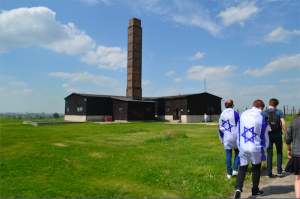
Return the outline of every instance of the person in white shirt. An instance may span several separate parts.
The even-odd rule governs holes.
[[[263,191],[259,190],[260,173],[261,163],[262,161],[266,161],[266,157],[264,151],[269,145],[269,138],[268,134],[270,127],[265,120],[261,113],[265,106],[262,100],[254,100],[252,109],[246,111],[241,114],[240,120],[238,124],[237,131],[238,136],[237,139],[237,143],[239,151],[240,166],[239,171],[236,182],[236,190],[234,198],[240,198],[248,166],[251,161],[252,165],[252,172],[253,170],[252,179],[253,184],[252,191],[252,197],[264,195]]]
[[[233,110],[234,105],[233,104],[233,100],[228,100],[224,103],[226,108],[222,113],[219,120],[219,137],[222,145],[223,145],[226,152],[226,156],[227,176],[229,180],[233,175],[238,175],[239,158],[238,157],[239,151],[237,147],[237,137],[236,130],[237,124],[239,120],[239,114]],[[232,163],[232,153],[233,149],[235,151],[233,172],[231,167]]]
[[[205,112],[204,115],[205,123],[207,123],[207,119],[208,117]]]

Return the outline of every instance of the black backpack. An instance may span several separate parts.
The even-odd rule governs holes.
[[[272,134],[277,134],[281,132],[282,128],[280,118],[278,117],[276,113],[277,109],[273,109],[275,110],[271,112],[267,110],[265,111],[269,114],[268,115],[266,118],[267,122],[271,128],[271,131],[268,132]]]

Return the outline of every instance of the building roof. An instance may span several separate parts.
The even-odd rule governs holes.
[[[154,102],[156,101],[152,101],[148,99],[138,100],[133,99],[125,97],[126,96],[120,96],[108,95],[104,95],[88,94],[77,93],[73,93],[71,94],[65,98],[65,99],[74,94],[77,95],[83,96],[86,97],[105,97],[114,99],[123,101],[138,102]]]
[[[212,94],[205,92],[201,93],[191,94],[182,95],[170,96],[154,97],[144,97],[142,98],[151,100],[166,99],[172,99],[185,98],[189,96],[202,95],[206,94],[211,95],[218,98],[222,99],[222,98]]]
[[[87,94],[77,93],[73,93],[66,97],[65,99],[74,94],[86,97],[105,97],[119,100],[123,101],[127,101],[144,102],[155,102],[155,100],[162,99],[172,99],[185,98],[189,96],[202,95],[206,94],[211,95],[218,98],[222,99],[222,98],[212,94],[205,92],[201,93],[191,94],[181,95],[171,96],[153,97],[143,97],[143,99],[141,100],[137,100],[125,97],[126,96],[119,96],[109,95],[105,95]]]

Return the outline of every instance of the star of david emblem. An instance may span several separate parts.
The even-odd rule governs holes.
[[[254,139],[257,135],[258,134],[254,133],[254,127],[248,128],[244,127],[244,131],[242,135],[242,137],[246,138],[245,139],[245,143],[247,143],[249,141],[253,143],[254,143]],[[252,134],[250,138],[248,137],[247,136],[247,132],[250,132]]]
[[[222,125],[220,125],[226,129],[224,130],[231,132],[231,128],[234,126],[229,123],[229,119],[225,121],[223,119],[222,121]]]

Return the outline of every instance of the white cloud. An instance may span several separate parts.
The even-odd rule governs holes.
[[[22,94],[26,95],[27,94],[31,94],[33,90],[31,89],[24,89],[23,91],[22,89]]]
[[[199,53],[195,53],[197,54],[192,57],[190,57],[190,60],[194,60],[201,59],[204,55],[206,53],[202,53],[198,52]]]
[[[188,79],[193,80],[199,80],[203,81],[204,79],[209,80],[220,80],[225,79],[234,75],[233,72],[233,71],[237,69],[237,67],[233,65],[228,65],[224,67],[223,66],[215,67],[207,67],[199,65],[200,66],[194,66],[190,68],[187,72],[189,74],[185,77]]]
[[[177,72],[172,70],[168,72],[164,75],[169,76],[175,73],[175,72]]]
[[[98,46],[98,47],[95,52],[91,51],[84,56],[80,58],[80,61],[90,64],[99,64],[97,68],[106,69],[116,70],[119,68],[126,68],[127,64],[127,53],[126,49],[122,49],[119,47],[112,47]]]
[[[30,94],[34,91],[31,89],[25,89],[23,90],[18,90],[12,91],[12,94],[17,95],[25,95]]]
[[[262,94],[271,93],[276,93],[275,90],[276,90],[276,86],[272,85],[258,85],[260,86],[255,86],[246,88],[238,94],[241,95],[250,95],[248,94],[252,95],[259,94],[264,93]]]
[[[0,88],[0,92],[4,92],[8,89],[2,87]]]
[[[296,82],[300,82],[300,78],[296,78],[294,79],[288,79],[280,80],[280,82],[285,82],[289,83]]]
[[[218,36],[221,31],[221,27],[210,20],[210,18],[208,15],[204,15],[197,13],[198,14],[186,15],[175,14],[171,16],[173,21],[186,25],[194,26],[202,28],[210,32],[213,36]]]
[[[118,85],[119,83],[119,81],[115,79],[101,75],[97,76],[86,72],[72,73],[74,74],[59,72],[51,72],[53,73],[49,73],[48,76],[57,77],[59,77],[63,79],[70,79],[69,82],[70,83],[83,82],[87,82],[91,81],[94,84],[102,87],[106,87],[108,86],[113,87]]]
[[[228,8],[224,11],[220,12],[218,16],[217,14],[217,17],[222,17],[222,23],[226,26],[228,26],[234,24],[234,23],[238,23],[242,26],[244,26],[244,21],[250,18],[256,14],[259,10],[254,4],[255,4],[255,1],[250,2],[246,1],[244,2],[243,2],[237,7],[232,7]]]
[[[81,0],[82,2],[88,5],[93,6],[94,6],[100,3],[98,0]]]
[[[73,23],[68,23],[68,25],[61,24],[60,22],[55,20],[56,13],[45,7],[33,7],[31,8],[20,8],[7,11],[4,10],[0,16],[0,38],[1,42],[0,53],[7,52],[11,48],[26,47],[35,45],[58,52],[65,52],[68,54],[75,54],[89,51],[95,48],[95,42],[81,30],[77,29]]]
[[[283,28],[281,27],[279,27],[277,28],[268,34],[264,36],[264,40],[269,42],[273,41],[278,42],[288,42],[291,36],[294,35],[300,35],[300,30],[294,30],[292,31],[286,30]]]
[[[244,74],[249,74],[252,76],[257,77],[267,75],[271,73],[280,72],[287,72],[293,70],[299,70],[300,66],[300,54],[296,54],[298,55],[288,56],[279,56],[275,61],[271,62],[261,69],[254,69],[256,70],[249,69],[244,72]]]
[[[63,84],[62,87],[64,88],[68,88],[70,86],[67,84]]]
[[[129,1],[127,2],[129,7],[135,12],[139,14],[141,14],[141,12],[142,10],[148,12],[152,12],[156,14],[160,15],[168,13],[170,9],[168,5],[164,5],[162,4],[158,5],[158,0],[137,0],[133,1]]]
[[[75,88],[67,88],[67,91],[70,92],[75,93],[79,93],[80,90]]]
[[[107,5],[112,5],[110,4],[112,3],[107,0],[81,0],[82,2],[86,4],[91,6],[95,6],[96,5],[101,3],[99,2],[102,2],[106,4]]]
[[[4,75],[0,75],[0,79],[5,80],[3,81],[14,79],[18,77]]]
[[[21,82],[10,81],[9,84],[9,85],[14,86],[26,87],[29,85],[25,84],[27,83]]]
[[[182,78],[175,78],[174,81],[176,83],[178,83],[182,81]]]
[[[149,85],[153,83],[148,80],[142,80],[142,85]]]

